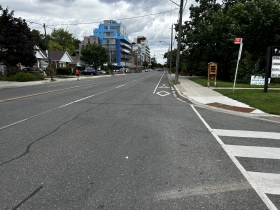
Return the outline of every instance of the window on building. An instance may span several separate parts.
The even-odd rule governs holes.
[[[109,39],[109,44],[116,44],[116,39]]]
[[[88,44],[90,44],[90,38],[88,38]]]

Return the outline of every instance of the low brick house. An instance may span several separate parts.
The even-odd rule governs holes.
[[[51,67],[55,70],[60,67],[71,67],[70,64],[74,62],[73,60],[67,51],[49,51],[49,55],[51,62]]]

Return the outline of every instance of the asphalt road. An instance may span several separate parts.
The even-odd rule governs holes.
[[[83,209],[87,210],[98,209],[137,209],[141,210],[214,209],[243,209],[280,209],[280,194],[277,190],[280,182],[278,178],[270,180],[271,188],[264,189],[260,183],[265,183],[264,178],[259,183],[257,178],[264,174],[268,178],[272,174],[280,174],[280,159],[279,124],[220,112],[197,107],[175,97],[165,73],[160,72],[147,72],[140,74],[132,74],[88,80],[61,82],[26,87],[5,89],[0,89],[0,117],[0,209],[62,209]],[[257,156],[267,148],[273,148],[261,157]],[[256,133],[262,137],[255,137]],[[245,150],[245,154],[240,154]]]

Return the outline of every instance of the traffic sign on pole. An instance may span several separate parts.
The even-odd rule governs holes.
[[[234,44],[241,44],[242,42],[242,38],[235,38],[234,40]]]
[[[271,65],[271,78],[280,78],[280,46],[275,46],[273,47],[272,48],[272,57],[271,62],[272,60]]]
[[[238,67],[240,58],[241,58],[242,49],[243,45],[242,38],[235,38],[234,40],[234,44],[240,44],[240,46],[239,50],[237,63],[235,75],[233,89],[233,94],[234,92],[236,82]]]

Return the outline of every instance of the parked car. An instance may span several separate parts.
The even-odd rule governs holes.
[[[43,69],[36,67],[26,67],[22,69],[23,72],[28,73],[37,73],[35,72],[43,73]]]
[[[106,74],[106,71],[102,70],[97,70],[97,74]]]
[[[113,73],[116,74],[120,74],[121,72],[121,70],[117,69],[113,70]]]
[[[84,69],[86,70],[82,70],[81,73],[81,74],[86,75],[96,75],[97,74],[97,70],[95,69]]]

